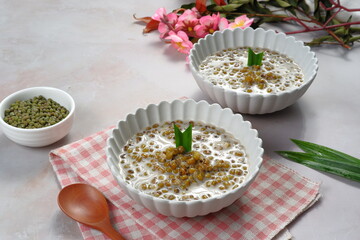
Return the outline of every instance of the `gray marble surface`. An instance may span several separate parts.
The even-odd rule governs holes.
[[[29,148],[12,143],[0,130],[0,239],[82,239],[77,224],[62,213],[55,202],[60,188],[48,159],[49,151],[99,131],[113,124],[138,108],[165,100],[171,100],[185,96],[197,100],[205,99],[211,102],[198,88],[185,62],[185,58],[168,45],[161,42],[157,33],[142,34],[143,25],[134,22],[132,15],[149,16],[160,6],[171,10],[189,1],[147,1],[77,0],[42,1],[0,0],[0,100],[20,89],[36,86],[48,86],[60,88],[73,96],[77,106],[74,125],[69,135],[51,146],[40,148]],[[301,139],[325,145],[359,157],[360,129],[360,87],[359,64],[360,48],[359,44],[350,51],[337,47],[313,48],[319,59],[318,76],[306,94],[295,105],[276,113],[256,116],[244,115],[258,131],[263,140],[266,154],[314,181],[321,182],[321,199],[309,210],[290,224],[289,229],[295,239],[335,239],[339,240],[360,239],[360,184],[334,176],[315,171],[277,156],[274,150],[296,150],[289,138]]]

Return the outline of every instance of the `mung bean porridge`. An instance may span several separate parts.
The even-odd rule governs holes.
[[[205,199],[222,194],[240,187],[245,178],[248,174],[248,158],[245,147],[232,135],[223,129],[198,121],[178,121],[166,122],[154,125],[137,134],[127,141],[121,151],[119,164],[121,173],[126,183],[143,192],[152,196],[170,200],[187,201],[192,200]],[[191,152],[185,152],[183,146],[175,147],[174,133],[173,126],[174,122],[181,129],[187,128],[190,123],[193,127],[192,134],[193,143]]]
[[[304,75],[302,70],[297,63],[285,55],[280,53],[263,48],[253,48],[253,52],[264,52],[263,58],[261,67],[257,65],[251,66],[247,66],[247,61],[248,47],[239,47],[237,48],[231,48],[220,51],[212,55],[207,56],[199,66],[199,72],[205,79],[215,85],[228,89],[250,93],[273,94],[289,90],[300,87],[304,82]]]

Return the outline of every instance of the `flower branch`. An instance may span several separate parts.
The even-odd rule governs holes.
[[[154,30],[158,30],[161,39],[163,39],[165,43],[169,43],[178,51],[185,54],[189,54],[190,50],[195,42],[199,39],[204,37],[208,34],[211,34],[219,30],[238,28],[244,28],[248,27],[253,23],[254,19],[249,19],[246,15],[242,15],[236,18],[232,21],[230,21],[224,17],[220,16],[219,12],[207,15],[207,11],[203,9],[204,0],[199,0],[196,4],[197,7],[193,7],[190,9],[181,7],[169,13],[167,13],[165,8],[159,8],[152,17],[138,18],[133,17],[139,21],[145,22],[147,24],[144,30],[146,33]],[[223,0],[215,1],[220,6],[226,4]]]
[[[360,11],[360,8],[354,9],[350,9],[345,7],[340,4],[340,0],[336,0],[338,1],[336,2],[332,0],[329,0],[329,2],[334,6],[330,7],[326,7],[323,2],[321,2],[319,3],[322,8],[327,11],[330,11],[335,9],[338,8],[341,10],[344,10],[348,12],[353,12]]]
[[[146,23],[144,34],[158,29],[161,39],[175,47],[179,52],[188,54],[194,43],[208,34],[228,28],[245,28],[250,26],[256,28],[265,23],[290,23],[299,25],[303,29],[295,31],[286,32],[286,34],[299,34],[309,32],[322,31],[328,34],[314,39],[306,44],[313,46],[323,44],[337,44],[348,49],[356,42],[360,42],[360,28],[354,27],[355,24],[360,24],[359,20],[351,21],[351,17],[345,22],[338,21],[337,17],[340,12],[360,12],[358,8],[351,9],[346,7],[341,4],[340,0],[322,0],[314,1],[313,11],[304,0],[213,0],[207,5],[208,0],[197,0],[192,3],[183,5],[168,14],[164,8],[159,8],[152,17],[139,18],[133,17],[137,20]],[[277,14],[280,12],[284,14]]]
[[[324,30],[328,32],[328,34],[332,36],[339,44],[345,48],[350,49],[350,46],[345,43],[341,38],[332,31],[333,28],[331,27],[329,28],[325,25],[327,25],[327,22],[331,22],[331,20],[324,23],[323,23],[319,21],[314,17],[310,15],[301,9],[297,7],[296,9],[310,19],[312,23],[316,24],[320,27],[318,28],[307,28],[303,31],[296,32],[289,32],[286,34],[292,34],[297,33],[314,31],[316,29],[317,31],[322,30]],[[331,18],[332,17],[328,18],[331,19]],[[334,16],[333,14],[332,16]]]

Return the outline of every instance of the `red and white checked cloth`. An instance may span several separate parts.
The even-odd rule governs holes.
[[[111,217],[113,225],[127,239],[220,239],[277,239],[281,236],[289,236],[289,232],[284,228],[294,219],[313,204],[319,198],[319,185],[301,176],[292,170],[278,164],[271,160],[265,161],[257,178],[242,197],[230,206],[218,212],[201,217],[189,218],[175,218],[154,214],[131,199],[123,192],[116,182],[107,166],[105,148],[107,139],[111,132],[111,128],[105,130],[75,142],[54,150],[50,152],[50,161],[62,187],[78,182],[87,183],[99,189],[107,198],[110,202]],[[84,225],[78,224],[85,240],[96,239],[108,239],[105,235]]]

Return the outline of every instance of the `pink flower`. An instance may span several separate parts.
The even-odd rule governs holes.
[[[196,14],[196,17],[199,18],[202,16],[196,7],[194,7],[190,10],[195,14]]]
[[[188,9],[184,11],[179,17],[179,21],[187,21],[195,19],[198,19],[200,16],[197,10],[196,9],[194,10],[191,9],[191,10]]]
[[[176,13],[171,13],[167,14],[165,8],[158,8],[155,13],[151,18],[159,22],[158,29],[158,30],[160,33],[160,38],[164,38],[167,37],[169,32],[171,31],[175,31],[176,29],[176,27],[175,26],[178,20],[178,17]]]
[[[229,21],[225,18],[221,18],[219,24],[219,30],[221,31],[228,28],[229,26]]]
[[[198,14],[197,10],[196,12],[192,10],[186,10],[183,14],[179,16],[178,21],[175,27],[177,30],[181,30],[188,34],[188,36],[195,37],[196,35],[196,33],[194,29],[197,24],[198,26],[199,21],[198,18]]]
[[[164,38],[167,37],[170,31],[176,31],[176,24],[178,21],[178,15],[175,13],[170,13],[161,18],[158,28],[159,33],[160,31],[160,38]]]
[[[217,14],[212,14],[212,16],[205,16],[201,17],[199,21],[200,25],[195,26],[195,29],[194,27],[197,36],[201,38],[205,37],[207,34],[211,34],[215,32],[215,31],[219,29],[220,16],[219,13]]]
[[[253,23],[254,19],[250,19],[245,15],[241,15],[243,16],[237,17],[234,21],[234,22],[229,24],[228,28],[233,29],[238,27],[242,29],[244,29],[248,27]]]
[[[177,51],[181,52],[182,53],[189,54],[190,51],[193,45],[193,44],[189,39],[187,34],[183,31],[173,32],[175,31],[170,31],[168,37],[165,38],[172,41],[171,42],[171,43],[173,47],[177,49]]]
[[[156,20],[160,22],[162,18],[164,18],[165,15],[166,17],[166,9],[164,8],[160,8],[158,9],[157,9],[155,13],[152,17],[152,19]]]

